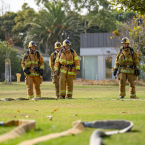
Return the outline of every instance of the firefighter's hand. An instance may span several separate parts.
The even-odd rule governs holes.
[[[55,75],[59,76],[57,75],[59,75],[59,71],[55,71]]]
[[[115,69],[113,73],[113,74],[115,77],[117,73],[117,69]]]
[[[134,73],[135,73],[136,76],[139,76],[140,74],[140,70],[139,69],[135,69]]]
[[[39,71],[39,68],[37,67],[34,68],[35,71]]]
[[[51,73],[54,74],[56,72],[53,70],[51,70]]]
[[[79,75],[80,71],[78,70],[76,70],[76,75]]]
[[[25,69],[24,71],[26,74],[30,74],[30,73],[29,69]]]
[[[42,77],[43,73],[43,69],[40,69],[39,72],[39,73]]]

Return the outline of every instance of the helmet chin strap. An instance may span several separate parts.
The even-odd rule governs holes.
[[[59,53],[59,51],[55,50],[56,53]]]
[[[64,47],[65,51],[69,51],[70,49],[71,48],[67,49]]]
[[[124,47],[123,45],[123,49],[126,49],[130,47],[129,43],[127,46],[128,47]]]
[[[31,47],[30,50],[29,50],[31,54],[34,54],[36,52],[32,50],[31,51]]]

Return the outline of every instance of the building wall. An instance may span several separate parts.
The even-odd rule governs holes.
[[[105,79],[105,56],[100,56],[102,55],[98,56],[98,80],[102,80]]]
[[[117,52],[116,48],[112,48],[112,47],[110,48],[91,48],[85,49],[87,48],[83,49],[81,47],[80,52],[80,53],[82,60],[82,66],[81,64],[82,68],[81,68],[82,70],[82,78],[86,79],[95,80],[101,80],[106,79],[106,57],[112,58],[112,68],[113,68],[115,63]],[[116,79],[115,78],[112,72],[112,79]],[[92,69],[95,67],[96,67],[96,69]],[[96,74],[94,77],[94,73]],[[87,71],[91,70],[90,71],[90,72]],[[97,59],[94,58],[96,57]],[[97,62],[92,62],[95,61]],[[110,72],[111,74],[111,69]],[[91,62],[93,63],[90,63]]]
[[[83,57],[82,66],[83,70],[82,77],[85,79],[89,79],[91,78],[97,80],[101,80],[106,79],[106,75],[108,79],[108,76],[113,79],[115,79],[115,77],[114,77],[111,69],[114,67],[115,62],[117,53],[120,50],[115,48],[119,48],[121,45],[119,37],[115,37],[114,39],[110,39],[110,38],[112,35],[112,33],[92,33],[88,34],[88,33],[86,34],[81,34],[80,36],[81,40],[80,49],[80,55],[82,59]],[[93,66],[87,66],[88,64],[86,61],[92,62],[90,61],[95,60],[94,57],[98,58],[97,59],[95,63],[94,63],[89,64]],[[96,71],[94,72],[88,72],[87,68],[91,69],[89,70],[92,71]],[[96,78],[94,77],[94,73],[96,73]],[[93,67],[95,67],[97,68],[93,70]],[[111,56],[112,59],[110,59]],[[87,73],[87,75],[84,74]],[[112,67],[111,65],[112,62]],[[107,60],[106,58],[107,56]],[[92,76],[93,74],[93,78]],[[109,59],[109,62],[108,60]]]
[[[43,56],[44,60],[45,61],[49,62],[49,58],[51,58],[47,56]]]
[[[114,69],[116,58],[117,55],[112,55],[112,66]],[[114,77],[113,72],[112,73],[112,79],[115,79],[115,75]]]
[[[82,78],[84,79],[93,80],[97,80],[98,76],[98,57],[96,56],[82,56],[81,59],[81,68]]]
[[[80,43],[81,41],[80,46],[82,48],[89,48],[104,47],[120,47],[121,45],[119,37],[114,37],[113,39],[109,38],[112,36],[112,33],[90,33],[84,34],[84,33],[80,35]]]
[[[98,55],[96,56],[103,55],[108,55],[106,56],[110,55],[112,56],[113,55],[117,55],[117,49],[114,47],[97,47],[95,48],[80,48],[80,56],[89,56]]]

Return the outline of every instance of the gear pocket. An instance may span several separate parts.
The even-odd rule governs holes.
[[[40,76],[40,84],[42,84],[43,78],[44,77]]]
[[[137,76],[135,74],[134,76],[134,81],[138,80],[137,79]]]
[[[55,79],[56,78],[52,77],[52,83],[55,83]]]
[[[118,75],[118,80],[120,80],[120,72]]]
[[[73,75],[73,80],[75,80],[76,79],[76,75]]]
[[[28,85],[28,77],[26,75],[25,80],[25,84]]]

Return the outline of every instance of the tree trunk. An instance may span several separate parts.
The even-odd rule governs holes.
[[[7,59],[5,61],[5,82],[7,85],[10,81],[10,61],[11,60]]]
[[[40,45],[39,43],[38,47],[39,53],[40,51]]]
[[[9,66],[10,74],[9,72],[10,76],[10,80],[9,78],[11,84],[12,80],[12,78],[11,71],[11,60],[8,61],[10,61]]]
[[[48,42],[46,42],[46,45],[45,54],[48,54]]]
[[[24,51],[27,49],[25,45],[24,46]]]

